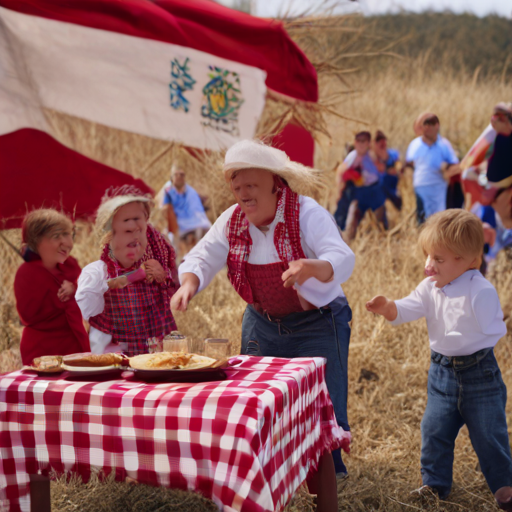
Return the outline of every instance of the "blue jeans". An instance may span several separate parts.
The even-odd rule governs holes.
[[[478,458],[482,472],[493,494],[501,487],[512,485],[512,461],[505,412],[507,393],[501,374],[492,349],[484,349],[470,356],[456,357],[447,357],[432,351],[431,362],[428,378],[428,401],[421,425],[422,438],[421,467],[423,483],[436,489],[441,499],[445,499],[451,491],[455,440],[461,427],[466,424],[468,428],[471,441]]]
[[[438,212],[446,210],[447,183],[440,183],[431,185],[415,186],[414,188],[416,195],[420,197],[423,205],[425,219]]]
[[[374,211],[383,206],[385,202],[386,197],[381,181],[368,186],[355,187],[353,196],[358,202],[358,208],[361,214],[361,219],[367,210],[371,210]]]
[[[349,323],[353,315],[345,298],[339,297],[324,308],[290,314],[279,321],[271,320],[259,313],[249,304],[245,310],[242,326],[242,354],[288,358],[301,357],[323,357],[327,359],[326,372],[326,383],[333,405],[338,424],[346,431],[350,430],[347,417],[348,367],[348,358],[350,335]]]

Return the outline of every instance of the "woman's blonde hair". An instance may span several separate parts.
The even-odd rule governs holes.
[[[27,214],[23,220],[22,229],[22,240],[32,251],[37,253],[37,247],[43,237],[54,234],[55,232],[67,230],[73,231],[73,223],[67,216],[53,209],[37,209]]]
[[[459,256],[481,258],[484,246],[484,235],[482,223],[477,216],[467,211],[460,209],[451,209],[437,213],[428,218],[419,237],[419,243],[425,255],[437,249],[446,249]]]

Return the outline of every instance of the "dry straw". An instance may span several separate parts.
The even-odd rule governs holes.
[[[389,206],[390,232],[382,232],[371,217],[364,220],[352,245],[357,260],[353,275],[343,287],[353,311],[352,332],[349,365],[349,415],[354,439],[351,456],[345,458],[351,477],[339,485],[338,503],[342,511],[488,511],[497,509],[478,466],[466,428],[462,428],[455,450],[454,490],[446,503],[422,502],[408,493],[419,485],[420,423],[427,397],[426,390],[429,351],[426,326],[423,320],[395,328],[364,310],[365,301],[380,293],[396,299],[409,293],[423,277],[423,256],[418,249],[414,215],[415,201],[409,174],[400,184],[405,209],[399,214]],[[497,79],[480,80],[464,73],[456,74],[448,67],[425,74],[425,57],[412,61],[395,60],[390,68],[375,72],[371,60],[358,58],[357,53],[376,53],[376,48],[392,51],[371,35],[343,19],[309,19],[291,21],[287,28],[317,66],[320,85],[320,107],[292,104],[270,95],[258,134],[272,133],[289,120],[315,127],[317,167],[325,171],[330,186],[317,197],[332,208],[336,193],[334,169],[345,154],[345,145],[360,128],[381,129],[388,135],[390,144],[403,152],[414,135],[411,124],[419,112],[430,110],[440,115],[442,132],[462,155],[487,124],[493,105],[512,96],[511,87]],[[49,111],[58,139],[89,156],[144,179],[157,190],[168,180],[173,159],[183,158],[190,183],[209,198],[209,214],[213,220],[233,201],[221,173],[222,154],[191,155],[180,146],[110,129]],[[80,485],[59,481],[53,485],[53,511],[60,512],[75,510],[108,510],[112,512],[132,510],[209,510],[209,505],[199,496],[114,483]],[[238,351],[244,305],[221,271],[209,288],[192,300],[188,313],[175,316],[180,329],[194,340],[193,349],[199,349],[205,337],[231,338],[234,352]],[[19,366],[19,327],[12,295],[12,284],[19,257],[0,240],[0,277],[2,284],[0,300],[0,372]],[[512,261],[507,254],[501,254],[489,277],[496,286],[506,314],[510,315],[512,304]],[[83,266],[99,257],[95,244],[91,244],[91,226],[79,223],[74,254]],[[509,335],[497,345],[496,353],[506,383],[512,390],[512,353]],[[287,510],[291,512],[313,511],[313,501],[302,488]],[[19,231],[4,232],[12,243],[19,244]],[[511,407],[507,406],[507,418],[512,426]],[[347,118],[365,120],[351,123]]]

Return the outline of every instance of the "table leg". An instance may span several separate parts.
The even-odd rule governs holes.
[[[338,512],[337,482],[332,454],[327,452],[320,457],[318,465],[318,471],[308,481],[308,486],[311,492],[317,494],[317,507],[316,512]]]
[[[51,512],[50,485],[50,479],[46,476],[35,474],[30,474],[30,488],[31,508],[31,512]]]

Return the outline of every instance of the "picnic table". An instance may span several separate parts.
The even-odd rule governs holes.
[[[131,377],[105,382],[77,382],[64,379],[60,376],[44,377],[22,370],[0,376],[0,510],[31,511],[31,495],[37,487],[36,483],[50,474],[76,473],[86,482],[93,471],[114,472],[117,481],[128,477],[144,484],[199,491],[225,511],[260,512],[281,510],[315,467],[322,454],[348,443],[348,434],[337,426],[325,381],[325,358],[284,358],[238,356],[231,359],[226,380],[200,383],[144,383]],[[49,483],[47,495],[36,499],[49,501]],[[44,510],[40,501],[36,510]]]

